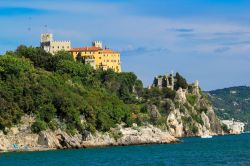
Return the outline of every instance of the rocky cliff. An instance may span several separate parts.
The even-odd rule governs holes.
[[[154,95],[147,98],[147,109],[150,115],[150,119],[154,120],[155,124],[167,129],[172,136],[178,137],[201,136],[204,135],[220,135],[225,133],[222,128],[222,124],[216,115],[211,104],[206,95],[202,93],[199,87],[198,80],[193,84],[187,85],[185,80],[181,77],[183,83],[178,86],[174,86],[178,83],[175,76],[175,82],[171,89],[166,86],[162,85],[154,85],[149,89],[149,93],[153,93]],[[160,95],[155,95],[156,93]]]
[[[102,132],[90,133],[88,130],[80,134],[77,133],[73,135],[67,133],[59,128],[53,131],[49,130],[42,131],[37,134],[32,133],[31,127],[35,120],[36,119],[29,116],[23,116],[20,124],[15,127],[10,128],[7,134],[0,133],[0,151],[27,150],[41,150],[54,149],[79,148],[105,146],[130,145],[137,144],[168,143],[174,143],[179,141],[176,137],[211,135],[225,134],[221,126],[222,124],[215,114],[211,104],[201,92],[198,86],[193,86],[193,85],[186,89],[179,88],[175,93],[174,98],[158,98],[159,105],[153,104],[149,99],[147,103],[147,111],[146,115],[150,116],[150,121],[144,120],[140,126],[133,124],[132,127],[125,127],[125,124],[119,125],[108,132]],[[159,124],[149,123],[152,122],[163,121]]]
[[[76,62],[71,55],[66,52],[60,52],[53,56],[45,52],[39,48],[20,46],[15,51],[6,53],[6,55],[0,57],[0,148],[4,150],[9,149],[33,149],[37,148],[40,150],[48,148],[74,148],[94,146],[121,145],[149,143],[168,143],[176,140],[175,137],[193,136],[223,134],[222,126],[206,96],[201,91],[197,82],[193,84],[189,85],[183,77],[179,73],[155,77],[153,84],[149,89],[143,88],[143,84],[134,73],[128,72],[117,73],[111,70],[96,70],[80,62]]]
[[[161,87],[152,87],[148,89],[149,97],[144,97],[139,99],[144,107],[141,108],[140,112],[134,112],[133,115],[135,122],[130,128],[124,123],[120,124],[106,132],[97,131],[93,134],[87,130],[81,133],[77,132],[73,134],[68,133],[60,127],[54,130],[48,129],[40,132],[36,134],[32,132],[32,125],[35,121],[35,117],[23,116],[21,122],[16,126],[9,129],[5,135],[2,131],[0,134],[0,151],[25,150],[41,150],[54,149],[77,148],[124,145],[161,143],[173,143],[178,142],[178,137],[183,137],[209,135],[218,135],[223,134],[228,131],[223,131],[222,124],[214,112],[213,108],[206,95],[203,94],[200,89],[197,82],[194,84],[189,85],[186,87],[176,87],[172,86],[172,89]]]
[[[214,135],[223,134],[223,131],[221,127],[221,123],[215,114],[213,109],[211,105],[205,97],[201,95],[198,89],[194,89],[194,91],[190,93],[186,90],[180,89],[176,92],[176,96],[174,100],[168,100],[166,101],[171,107],[167,116],[167,126],[171,134],[176,137],[193,136],[210,135]]]
[[[114,128],[109,132],[102,133],[97,131],[95,134],[91,134],[90,132],[86,131],[82,134],[77,134],[71,135],[59,129],[54,131],[50,130],[42,131],[37,134],[32,133],[31,129],[30,124],[35,119],[24,116],[20,125],[13,127],[9,130],[8,134],[0,133],[0,151],[35,151],[55,149],[81,148],[91,147],[110,146],[127,145],[150,144],[157,144],[176,143],[180,141],[174,137],[175,136],[170,135],[168,131],[164,131],[151,125],[139,127],[135,124],[131,127],[125,127],[123,123],[123,125],[119,125],[115,128]]]

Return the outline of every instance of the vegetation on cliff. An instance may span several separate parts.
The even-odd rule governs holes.
[[[0,57],[0,130],[4,130],[9,127],[19,122],[22,115],[27,114],[36,116],[36,121],[33,125],[34,132],[38,132],[47,128],[53,129],[59,127],[58,118],[60,121],[60,126],[70,131],[87,129],[93,131],[97,130],[106,131],[113,127],[118,123],[124,122],[129,126],[131,123],[131,109],[129,103],[136,99],[132,92],[134,86],[139,93],[142,88],[142,84],[133,73],[115,73],[110,70],[106,71],[94,70],[88,65],[73,61],[71,55],[65,52],[60,52],[54,56],[45,52],[39,48],[21,46],[14,52],[7,52],[6,55]]]
[[[0,56],[0,130],[7,132],[10,127],[19,123],[21,117],[25,114],[36,117],[36,121],[32,125],[33,132],[39,132],[50,128],[52,130],[59,128],[70,133],[82,133],[87,130],[92,132],[99,131],[108,131],[118,124],[124,123],[129,127],[133,122],[139,125],[152,124],[172,129],[174,125],[168,116],[174,111],[178,111],[182,113],[180,121],[184,126],[185,134],[190,135],[194,135],[200,131],[201,126],[205,123],[201,116],[203,112],[216,124],[218,124],[215,115],[208,115],[206,106],[210,106],[206,98],[199,94],[193,92],[193,87],[188,85],[185,79],[178,72],[175,77],[176,81],[174,89],[153,87],[150,89],[144,89],[142,83],[134,73],[116,73],[111,70],[95,70],[90,66],[73,60],[72,56],[66,52],[59,52],[53,56],[39,48],[20,46],[14,51],[7,52],[6,55]],[[183,92],[186,99],[184,101],[178,97],[180,88],[187,90],[187,94]],[[210,131],[216,131],[220,126]]]

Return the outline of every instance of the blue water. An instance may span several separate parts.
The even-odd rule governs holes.
[[[95,148],[91,149],[69,150],[64,150],[41,152],[10,153],[0,154],[0,165],[6,165],[10,166],[15,165],[21,166],[34,165],[50,165],[54,166],[59,165],[61,166],[66,165],[77,165],[112,166],[121,166],[125,165],[146,166],[183,165],[195,165],[199,166],[206,165],[219,165],[238,166],[242,165],[246,166],[250,166],[250,134],[241,134],[243,135],[231,136],[223,136],[213,137],[212,139],[190,138],[183,138],[184,143],[178,144],[156,145],[131,146],[121,147]]]

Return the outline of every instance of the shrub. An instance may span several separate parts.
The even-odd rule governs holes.
[[[34,64],[34,66],[50,70],[52,66],[52,55],[49,53],[45,52],[42,48],[38,47],[38,48],[33,47],[29,47],[22,45],[18,47],[14,53],[14,55],[19,56],[17,57],[22,57],[29,58]]]
[[[39,132],[44,130],[47,129],[48,126],[47,126],[46,122],[42,121],[38,119],[37,118],[36,122],[33,123],[31,127],[32,132],[36,133],[40,133]]]
[[[185,108],[182,104],[180,107],[180,111],[181,113],[185,113]]]
[[[39,107],[38,111],[37,112],[37,117],[38,115],[40,120],[41,119],[48,123],[55,117],[56,110],[53,104],[49,103],[50,104],[44,104],[40,106]]]
[[[187,89],[188,87],[188,85],[186,79],[184,78],[177,72],[175,78],[176,79],[175,88],[174,86],[175,90],[177,90],[181,87],[183,89]]]
[[[191,114],[192,117],[194,121],[198,122],[199,124],[204,125],[204,123],[200,115]]]
[[[200,113],[205,112],[203,113],[207,113],[208,109],[209,108],[204,107],[196,110]]]
[[[111,135],[116,141],[122,137],[123,136],[122,132],[118,131],[115,131],[111,133]]]
[[[176,91],[172,90],[169,88],[164,88],[163,87],[162,92],[165,98],[169,98],[173,100],[174,100],[176,93]]]
[[[85,65],[79,62],[76,62],[68,60],[62,60],[57,64],[56,68],[56,72],[60,73],[61,74],[68,74],[73,77],[79,77],[82,81],[85,84],[92,83],[93,79],[94,79],[93,74],[93,68],[89,65]]]
[[[131,127],[133,123],[133,120],[130,114],[126,114],[123,120],[123,122],[127,123],[126,124],[126,127]]]
[[[148,111],[147,104],[143,104],[140,110],[141,113],[147,113]]]
[[[229,133],[230,131],[230,129],[226,126],[228,125],[222,124],[221,127],[224,132]]]
[[[158,118],[158,119],[153,121],[153,124],[157,126],[161,126],[165,125],[167,120],[166,119],[165,117],[162,117]]]
[[[192,133],[196,134],[198,131],[198,127],[193,124],[192,123],[189,127],[191,128],[189,128],[192,132]]]
[[[97,129],[98,129],[105,132],[106,132],[107,130],[108,132],[111,127],[115,127],[115,125],[114,121],[110,118],[106,112],[100,111],[97,116]]]
[[[188,102],[189,102],[193,107],[195,103],[197,99],[198,98],[194,95],[189,94],[189,95],[186,96]]]
[[[23,111],[21,111],[19,107],[15,103],[9,102],[2,98],[0,98],[0,130],[6,131],[5,130],[5,128],[8,127],[8,128],[15,124],[16,124],[20,121],[22,114],[23,116]],[[1,93],[0,95],[1,97]]]
[[[33,70],[33,66],[31,62],[23,58],[18,58],[6,55],[0,57],[0,80],[1,78],[4,79],[8,77],[9,76],[13,76],[11,75],[18,77],[22,74],[26,72],[29,72]]]

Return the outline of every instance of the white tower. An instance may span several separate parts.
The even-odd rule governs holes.
[[[52,42],[53,40],[53,34],[49,33],[43,33],[45,34],[41,34],[41,43]]]
[[[102,48],[102,42],[100,41],[93,41],[92,44],[92,46]]]
[[[45,34],[41,34],[40,46],[47,52],[51,52],[50,51],[51,42],[53,42],[53,34],[47,33],[43,33]]]

